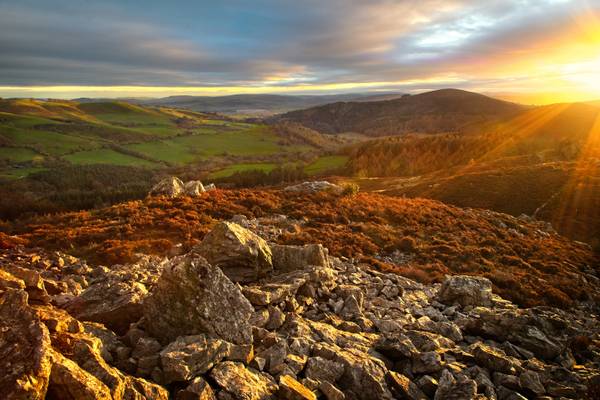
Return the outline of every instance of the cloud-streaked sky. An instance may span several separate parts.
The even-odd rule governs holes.
[[[55,0],[0,0],[0,96],[80,97],[161,96],[180,94],[283,93],[326,93],[386,90],[415,92],[443,87],[456,87],[509,97],[528,102],[543,102],[600,98],[600,0],[233,0],[211,1],[107,0],[97,1]]]

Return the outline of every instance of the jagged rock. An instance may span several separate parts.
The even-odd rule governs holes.
[[[180,196],[184,193],[184,184],[179,178],[175,177],[169,177],[163,179],[154,186],[152,188],[149,193],[149,196],[167,196],[173,198]]]
[[[311,193],[324,192],[328,192],[339,195],[343,192],[343,188],[339,185],[333,184],[327,181],[311,181],[307,182],[304,182],[296,185],[288,186],[283,190],[291,192]]]
[[[490,306],[492,298],[492,284],[487,278],[461,275],[447,277],[443,283],[438,295],[438,300],[443,303],[448,304],[459,304],[463,306]]]
[[[439,371],[443,369],[444,365],[442,360],[440,354],[434,351],[427,352],[419,353],[413,356],[412,372],[416,374],[434,373]]]
[[[48,330],[33,311],[27,304],[28,294],[22,289],[7,288],[7,283],[0,296],[0,399],[44,399],[51,370],[51,357],[50,338]],[[15,282],[7,276],[2,280]]]
[[[338,381],[344,393],[347,397],[367,400],[384,399],[388,399],[392,397],[385,383],[385,377],[387,369],[382,361],[373,357],[355,348],[343,349],[336,347],[322,345],[317,351],[317,355],[330,357],[325,357],[342,364],[344,368],[344,372]]]
[[[142,303],[149,294],[149,290],[156,281],[167,262],[157,257],[151,257],[145,256],[134,264],[120,265],[115,266],[80,294],[65,304],[64,308],[77,318],[86,321],[100,322],[119,334],[124,334],[132,323],[137,322],[143,314]]]
[[[478,343],[472,347],[472,352],[478,365],[480,365],[492,371],[513,375],[516,373],[515,364],[516,366],[516,360],[512,360],[508,357],[502,351],[480,343]]]
[[[345,400],[345,396],[343,392],[336,387],[332,383],[325,381],[320,383],[318,388],[323,394],[327,400]]]
[[[246,400],[258,400],[267,399],[271,397],[277,389],[277,385],[269,375],[247,369],[243,364],[229,361],[217,364],[211,371],[210,376],[224,392],[230,395],[233,399]]]
[[[543,312],[535,309],[495,310],[484,308],[475,308],[471,314],[459,322],[463,331],[495,339],[500,342],[508,341],[531,351],[538,357],[544,360],[551,360],[560,354],[566,345],[560,338],[562,334],[561,330],[569,325],[565,322],[556,327],[561,320],[555,315],[544,316]]]
[[[428,375],[425,375],[418,379],[417,384],[422,391],[427,395],[431,397],[433,397],[438,387],[438,381],[432,377]]]
[[[186,388],[179,391],[175,396],[175,400],[217,400],[212,389],[208,383],[201,377],[195,377],[191,382]]]
[[[417,355],[418,351],[410,339],[404,335],[400,334],[390,336],[382,337],[375,343],[374,348],[378,351],[392,360],[396,360],[404,358],[411,358]]]
[[[391,389],[392,393],[395,397],[410,400],[427,400],[427,396],[420,390],[418,386],[414,383],[407,377],[399,373],[393,371],[389,371],[386,377],[389,385]]]
[[[279,389],[277,393],[278,397],[282,399],[289,400],[316,400],[317,398],[314,392],[313,392],[305,386],[292,377],[287,375],[282,375],[279,380]]]
[[[234,223],[224,221],[216,225],[196,248],[197,252],[207,259],[210,264],[217,266],[234,282],[251,282],[265,276],[273,269],[271,249],[265,240],[248,230]]]
[[[448,370],[443,370],[434,399],[437,400],[470,400],[474,399],[477,392],[477,383],[461,373],[456,379]]]
[[[159,353],[164,376],[165,383],[170,383],[176,381],[186,381],[206,372],[229,354],[229,347],[227,343],[218,339],[210,339],[203,335],[196,335],[192,336],[183,336],[171,343]]]
[[[75,400],[102,400],[100,399],[112,400],[112,396],[108,387],[95,377],[81,368],[74,362],[67,358],[57,353],[53,354],[53,363],[50,376],[50,382],[47,395],[48,399]]]
[[[334,383],[344,374],[344,366],[342,363],[315,356],[317,357],[310,357],[307,362],[304,373],[306,377],[316,381],[323,382],[328,381]]]
[[[130,324],[137,321],[142,315],[142,302],[148,295],[148,290],[143,284],[136,282],[127,283],[118,281],[109,280],[92,285],[79,295],[66,304],[65,307],[69,312],[81,320],[98,322],[104,324],[116,332],[123,333],[127,330]]]
[[[192,196],[196,197],[202,195],[200,194],[206,191],[201,181],[196,181],[192,180],[194,181],[189,181],[185,183],[183,188],[185,195]]]
[[[273,266],[276,272],[289,272],[304,268],[309,265],[313,265],[326,267],[330,267],[328,256],[328,250],[320,244],[309,244],[302,246],[279,245],[271,245]]]
[[[25,285],[25,289],[28,293],[30,302],[37,302],[45,304],[50,303],[51,299],[45,287],[45,284],[40,273],[33,270],[14,266],[10,268],[10,273],[15,277],[22,280]]]
[[[519,378],[520,386],[524,389],[529,391],[537,396],[540,396],[546,393],[544,386],[541,381],[539,374],[533,371],[526,371],[521,374]]]
[[[204,258],[192,255],[173,258],[157,282],[151,294],[144,303],[145,326],[150,333],[164,343],[168,343],[180,336],[202,334],[237,344],[252,344],[252,332],[249,320],[253,311],[252,306],[242,294],[238,287],[229,280],[218,267],[211,266]]]

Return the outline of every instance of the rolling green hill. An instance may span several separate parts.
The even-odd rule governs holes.
[[[235,160],[242,157],[251,158],[277,156],[279,161],[288,157],[293,161],[295,153],[315,150],[315,146],[308,143],[284,143],[279,135],[271,128],[265,125],[237,122],[217,115],[165,108],[151,108],[118,101],[85,102],[79,103],[74,101],[21,99],[0,100],[0,177],[13,178],[26,176],[28,171],[33,172],[65,165],[102,164],[130,166],[154,169],[187,165],[217,158],[227,158],[226,164],[259,160]]]

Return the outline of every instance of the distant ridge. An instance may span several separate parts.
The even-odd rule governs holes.
[[[473,125],[500,120],[517,114],[526,109],[526,106],[492,98],[484,95],[456,89],[442,89],[435,91],[383,101],[374,101],[366,103],[352,102],[339,102],[297,111],[289,112],[273,118],[274,121],[293,121],[320,132],[332,134],[348,132],[356,132],[372,136],[391,135],[412,132],[434,133],[445,132],[461,132]]]
[[[357,93],[330,95],[289,95],[267,94],[244,94],[221,96],[173,96],[156,99],[129,99],[125,100],[134,103],[153,106],[163,106],[186,109],[194,111],[229,113],[242,113],[246,112],[257,113],[262,113],[266,115],[311,107],[341,101],[355,101],[359,102],[385,100],[402,97],[402,93]]]

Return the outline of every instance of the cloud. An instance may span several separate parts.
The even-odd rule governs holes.
[[[225,86],[270,86],[319,85],[373,82],[389,82],[389,87],[419,89],[429,79],[432,83],[460,81],[472,86],[487,85],[507,76],[514,68],[517,61],[524,64],[538,62],[556,42],[581,28],[582,15],[593,19],[599,16],[598,7],[585,0],[445,0],[303,0],[273,0],[206,2],[180,0],[176,2],[109,0],[92,4],[66,0],[23,0],[18,2],[0,2],[0,86],[38,85]],[[415,88],[411,81],[420,82]]]

